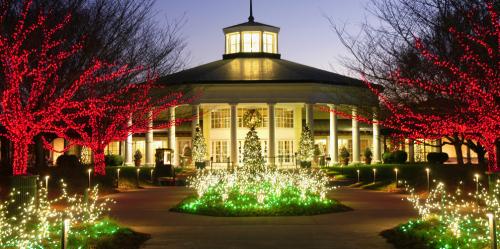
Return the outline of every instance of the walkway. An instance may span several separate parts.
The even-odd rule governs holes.
[[[122,194],[117,194],[110,196],[118,202],[111,214],[123,224],[133,228],[138,231],[151,234],[153,238],[145,244],[144,248],[149,249],[278,249],[329,249],[394,248],[378,235],[380,231],[390,228],[408,219],[413,213],[408,203],[402,200],[402,196],[393,194],[345,188],[333,192],[331,197],[341,200],[345,204],[355,209],[355,211],[315,216],[287,217],[219,218],[168,212],[169,208],[176,204],[191,192],[184,187],[168,187],[166,188],[155,188]]]

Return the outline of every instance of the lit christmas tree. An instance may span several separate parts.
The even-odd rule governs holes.
[[[259,112],[255,110],[249,110],[244,114],[243,118],[243,122],[246,127],[250,128],[250,130],[247,134],[244,144],[243,161],[245,168],[253,172],[260,172],[264,171],[265,167],[264,159],[262,155],[262,150],[260,140],[255,129],[255,127],[261,124],[262,120],[261,116]]]
[[[201,130],[199,126],[197,126],[195,132],[193,139],[193,147],[192,154],[194,163],[195,161],[196,168],[203,168],[205,167],[204,163],[205,163],[207,151],[207,147],[205,143],[205,139],[204,138]]]
[[[301,162],[301,166],[305,166],[310,167],[311,165],[311,161],[313,160],[314,156],[314,140],[310,129],[306,124],[303,129],[302,131],[300,140],[299,145],[298,157],[297,159]]]

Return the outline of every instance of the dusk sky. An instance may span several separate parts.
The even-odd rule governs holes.
[[[348,73],[338,60],[343,56],[350,55],[340,42],[337,36],[331,27],[327,17],[331,17],[340,25],[347,23],[349,32],[356,33],[366,18],[371,21],[375,20],[365,8],[371,0],[254,0],[254,16],[256,21],[271,25],[280,27],[279,48],[282,58],[326,70],[344,74]],[[222,28],[247,21],[249,14],[249,0],[157,0],[157,8],[160,24],[167,19],[172,20],[185,16],[185,24],[181,30],[186,40],[190,60],[187,66],[191,67],[221,59],[224,47],[224,39]]]

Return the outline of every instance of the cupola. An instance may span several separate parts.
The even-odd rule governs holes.
[[[250,15],[247,22],[224,28],[223,30],[225,37],[225,53],[222,58],[227,59],[241,57],[263,57],[280,58],[280,55],[278,51],[278,35],[281,28],[257,22],[256,23],[253,14],[253,2],[250,0]]]

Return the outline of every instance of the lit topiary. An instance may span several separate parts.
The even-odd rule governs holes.
[[[312,159],[313,161],[315,149],[314,144],[314,139],[311,131],[309,127],[307,125],[303,127],[299,144],[298,157],[297,159],[301,162],[302,165],[306,164],[304,165],[310,166]]]
[[[264,159],[262,155],[262,149],[261,145],[260,140],[255,129],[255,127],[261,124],[261,114],[256,110],[251,109],[247,111],[243,116],[243,122],[246,127],[250,128],[250,130],[247,134],[245,139],[243,153],[243,161],[245,169],[252,171],[252,172],[263,171],[265,170],[265,163]]]
[[[193,148],[192,153],[193,161],[197,164],[201,163],[202,165],[205,162],[207,153],[207,147],[200,127],[196,125],[195,133],[193,139]]]

